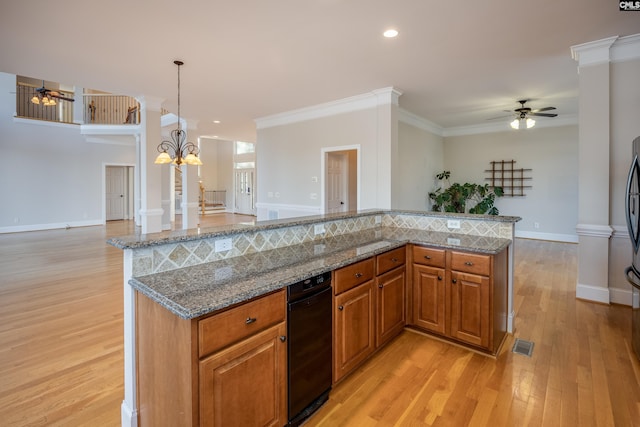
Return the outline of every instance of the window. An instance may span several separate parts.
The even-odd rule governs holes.
[[[237,155],[250,153],[254,153],[255,151],[255,144],[253,143],[239,141],[235,141],[235,154]]]
[[[255,168],[255,162],[235,162],[234,164],[234,168],[237,169],[251,169]]]

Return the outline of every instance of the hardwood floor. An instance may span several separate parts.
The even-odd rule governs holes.
[[[516,278],[515,289],[516,335],[508,338],[497,359],[488,358],[407,330],[333,390],[329,402],[304,426],[418,426],[433,425],[522,426],[640,426],[640,364],[630,348],[630,307],[599,305],[575,299],[577,245],[517,239],[516,244]],[[122,298],[122,251],[104,243],[108,237],[133,233],[132,222],[110,222],[107,226],[0,235],[0,426],[120,426],[120,405],[123,397]],[[515,336],[535,342],[532,358],[510,353]],[[253,218],[218,214],[206,216],[204,221],[247,221]]]

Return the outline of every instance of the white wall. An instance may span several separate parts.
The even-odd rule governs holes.
[[[501,197],[496,203],[501,215],[519,216],[523,219],[516,224],[516,236],[577,242],[576,228],[578,216],[578,125],[557,127],[540,127],[519,131],[509,129],[502,132],[463,136],[453,136],[444,138],[444,170],[451,170],[450,182],[465,182],[484,183],[488,174],[483,171],[490,168],[490,161],[516,160],[515,167],[532,169],[531,189],[527,189],[524,197]],[[539,228],[535,228],[535,223],[539,223]]]
[[[430,132],[403,122],[399,122],[398,131],[398,158],[400,167],[397,176],[398,184],[395,197],[396,205],[391,206],[395,209],[428,210],[429,206],[427,194],[434,189],[435,181],[435,175],[443,170],[444,156],[443,138]]]
[[[109,164],[116,165],[135,165],[135,143],[129,146],[100,143],[88,143],[80,133],[80,127],[76,125],[45,124],[21,119],[14,121],[16,76],[0,72],[0,149],[3,161],[0,170],[0,232],[18,231],[86,225],[100,224],[104,222],[103,212],[104,200],[104,166]]]
[[[268,219],[268,210],[277,210],[281,213],[279,217],[315,214],[321,212],[321,170],[322,148],[360,145],[361,155],[360,186],[360,209],[377,208],[377,137],[376,132],[377,110],[373,108],[266,128],[259,128],[257,132],[256,160],[258,188],[257,192],[258,220]],[[317,177],[318,181],[314,182],[311,177]],[[316,195],[316,199],[311,198],[312,193]]]

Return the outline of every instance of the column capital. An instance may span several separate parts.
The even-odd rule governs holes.
[[[619,35],[578,45],[571,46],[572,58],[578,62],[579,67],[589,65],[593,65],[610,62],[611,58],[610,52],[610,48],[619,37]]]

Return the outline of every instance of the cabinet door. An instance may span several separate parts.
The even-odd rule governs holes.
[[[491,319],[490,314],[490,281],[489,277],[452,271],[451,276],[451,328],[450,333],[451,337],[464,342],[489,349],[491,331],[490,326]]]
[[[445,271],[443,268],[430,267],[422,265],[413,264],[413,324],[424,329],[444,335],[447,320],[446,316]]]
[[[381,346],[400,333],[403,329],[405,325],[405,267],[395,269],[385,274],[378,276],[376,280],[377,285],[376,292],[376,348]]]
[[[335,383],[356,367],[372,353],[375,347],[374,330],[374,316],[373,281],[369,281],[339,295],[334,298],[334,366],[333,375]]]
[[[200,410],[200,426],[281,426],[287,423],[286,402],[286,344],[281,338],[286,336],[286,323],[281,323],[211,356],[201,361],[199,366]]]

